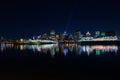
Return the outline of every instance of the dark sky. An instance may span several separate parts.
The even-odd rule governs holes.
[[[34,35],[38,35],[43,33],[44,32],[48,32],[52,29],[53,29],[57,32],[62,31],[60,32],[64,32],[65,30],[69,33],[72,33],[76,31],[76,30],[80,30],[83,34],[89,31],[94,34],[94,31],[98,30],[101,31],[111,31],[113,30],[120,34],[119,29],[120,31],[120,2],[113,0],[38,0],[15,0],[13,1],[9,0],[5,0],[1,2],[0,3],[0,36],[4,36],[8,38],[15,38],[26,37],[30,37]]]

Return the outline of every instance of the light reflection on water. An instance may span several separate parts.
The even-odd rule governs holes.
[[[70,53],[81,55],[82,54],[87,54],[88,56],[92,54],[97,55],[99,55],[107,53],[116,53],[117,55],[118,51],[118,46],[116,45],[90,45],[92,46],[88,45],[84,45],[72,44],[52,44],[38,45],[21,45],[7,44],[1,44],[1,52],[5,51],[3,50],[12,49],[20,50],[22,51],[27,50],[31,50],[35,53],[38,52],[46,54],[49,52],[50,52],[51,56],[54,56],[56,52],[57,53],[61,53],[65,55],[65,56]]]

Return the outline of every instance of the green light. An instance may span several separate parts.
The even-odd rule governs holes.
[[[100,50],[96,50],[96,55],[100,55]]]
[[[105,37],[105,33],[103,31],[101,34],[102,37]]]
[[[105,54],[105,50],[102,50],[102,54]]]

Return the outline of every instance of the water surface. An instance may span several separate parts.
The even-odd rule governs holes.
[[[90,76],[94,75],[99,76],[104,76],[109,74],[110,75],[119,74],[120,68],[120,47],[117,45],[87,45],[69,44],[54,44],[36,45],[23,45],[5,44],[1,44],[0,51],[0,64],[1,62],[0,70],[3,72],[10,72],[19,73],[21,72],[26,73],[30,73],[32,74],[38,72],[42,75],[51,75],[58,76],[63,75],[65,76],[69,74],[69,76],[77,75],[78,76],[82,75],[83,76]]]

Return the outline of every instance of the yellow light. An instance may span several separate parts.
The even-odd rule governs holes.
[[[95,45],[97,46],[92,46],[93,49],[104,49],[104,46],[100,45]]]
[[[20,50],[23,50],[24,49],[23,45],[20,45]]]
[[[20,42],[23,42],[23,39],[21,37]]]
[[[70,44],[65,44],[66,47],[70,46],[68,45]]]
[[[11,44],[12,49],[14,46],[14,44]]]

